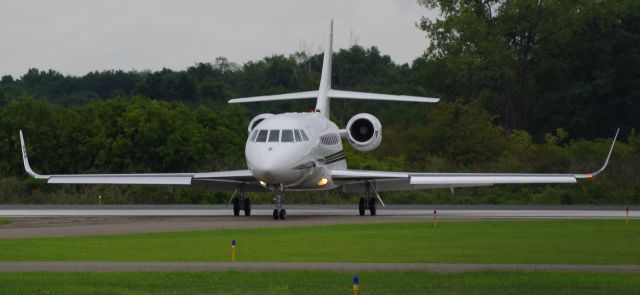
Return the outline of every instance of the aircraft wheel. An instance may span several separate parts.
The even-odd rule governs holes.
[[[281,220],[285,220],[287,216],[286,214],[286,210],[285,209],[281,209],[279,213],[279,217]]]
[[[273,219],[276,220],[279,218],[278,211],[277,209],[274,209],[273,214]]]
[[[366,208],[365,204],[365,200],[364,197],[361,197],[359,203],[359,215],[364,217]]]
[[[250,216],[251,210],[251,202],[250,198],[245,198],[244,200],[244,204],[243,204],[245,216]]]
[[[234,216],[239,216],[240,210],[240,200],[237,198],[236,197],[233,201],[233,210]]]
[[[369,205],[370,215],[375,217],[377,209],[376,206],[376,199],[372,198],[370,198],[369,201]]]

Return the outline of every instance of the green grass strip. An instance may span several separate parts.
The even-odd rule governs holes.
[[[59,273],[0,273],[0,294],[244,294],[351,294],[353,273],[318,271],[255,272],[227,271],[204,273]],[[360,289],[362,294],[555,294],[636,294],[640,288],[640,275],[627,273],[512,272],[472,272],[447,274],[420,272],[363,272],[357,274],[360,279]]]
[[[538,263],[561,264],[640,264],[640,222],[606,221],[467,221],[463,222],[440,222],[438,228],[433,228],[431,223],[396,223],[335,225],[304,227],[239,229],[192,232],[137,234],[81,237],[39,238],[0,240],[0,261],[229,261],[231,239],[237,240],[237,261],[328,262],[393,262],[466,263]]]
[[[9,220],[5,218],[1,218],[0,216],[0,225],[9,223]]]

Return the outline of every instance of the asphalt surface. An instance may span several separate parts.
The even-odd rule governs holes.
[[[224,206],[212,205],[199,206],[187,205],[74,205],[70,206],[64,205],[0,205],[0,217],[8,218],[11,222],[0,226],[0,239],[27,237],[71,236],[203,230],[230,228],[301,226],[331,224],[370,223],[416,221],[432,221],[436,209],[438,220],[477,219],[624,219],[626,207],[620,206],[504,206],[482,205],[473,206],[435,205],[392,205],[378,209],[378,216],[359,216],[354,205],[299,205],[289,206],[287,210],[288,220],[272,220],[272,206],[255,206],[250,217],[243,216],[233,217],[230,209]],[[629,219],[640,219],[640,208],[630,206]]]
[[[625,209],[629,207],[629,218],[640,218],[640,207],[608,206],[509,206],[487,205],[390,205],[383,208],[378,208],[378,214],[380,218],[405,216],[418,217],[433,216],[435,211],[442,218],[455,218],[459,219],[470,218],[524,218],[589,219],[608,219],[625,218]],[[74,216],[78,217],[117,216],[144,217],[142,216],[183,217],[207,216],[212,217],[227,217],[231,215],[231,209],[221,205],[102,205],[0,205],[0,217],[55,217]],[[357,215],[357,205],[295,205],[287,207],[287,215],[291,217],[324,216],[342,216],[351,217]],[[271,216],[273,209],[271,205],[254,206],[252,216]]]
[[[580,272],[640,272],[640,265],[583,265],[549,264],[470,264],[422,263],[301,263],[279,262],[174,262],[0,262],[0,272],[129,272],[184,271],[201,272],[235,270],[242,271],[271,271],[304,270],[355,271],[401,271],[412,270],[436,272],[454,272],[477,271],[551,271]]]

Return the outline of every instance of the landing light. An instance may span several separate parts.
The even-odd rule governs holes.
[[[318,186],[321,187],[327,184],[328,183],[328,179],[326,178],[321,178],[317,183]]]
[[[259,182],[261,186],[266,188],[267,187],[267,183],[261,180]]]

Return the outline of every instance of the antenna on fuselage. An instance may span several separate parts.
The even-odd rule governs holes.
[[[315,111],[321,113],[327,118],[329,117],[330,100],[328,94],[331,88],[332,56],[333,26],[333,20],[330,20],[329,32],[325,47],[321,77],[317,101]]]

